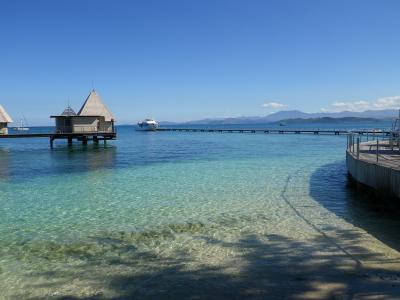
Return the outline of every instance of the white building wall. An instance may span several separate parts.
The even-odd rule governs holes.
[[[101,132],[112,132],[113,127],[112,122],[106,122],[104,117],[95,117],[73,116],[67,126],[66,122],[67,118],[63,117],[56,117],[56,132],[61,133],[78,133]]]
[[[88,132],[96,132],[98,131],[99,119],[96,117],[77,117],[72,119],[73,128],[73,132],[75,133]]]

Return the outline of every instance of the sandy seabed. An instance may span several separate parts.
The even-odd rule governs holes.
[[[13,266],[3,266],[0,270],[1,299],[308,299],[400,299],[400,254],[361,229],[356,227],[333,214],[305,195],[299,195],[295,185],[288,185],[282,193],[283,201],[274,208],[281,212],[274,217],[261,213],[250,216],[225,216],[208,224],[202,223],[172,224],[167,227],[144,232],[118,232],[102,233],[83,242],[72,245],[40,244],[21,247]]]

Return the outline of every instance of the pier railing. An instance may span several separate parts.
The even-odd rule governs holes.
[[[115,127],[113,126],[64,126],[66,127],[62,127],[56,128],[56,133],[115,133]]]
[[[350,133],[347,137],[347,151],[349,152],[358,159],[369,161],[373,160],[377,163],[383,163],[381,164],[389,163],[394,164],[400,166],[400,134],[397,132],[393,132],[387,136],[369,134],[371,135],[364,135],[357,133]]]

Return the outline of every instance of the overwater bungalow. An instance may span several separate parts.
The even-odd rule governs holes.
[[[14,122],[2,106],[0,104],[0,134],[3,135],[8,134],[8,123]]]
[[[109,133],[114,132],[114,117],[113,115],[103,102],[95,90],[92,90],[84,103],[78,113],[77,113],[69,106],[63,111],[61,115],[50,116],[55,119],[56,125],[56,133],[95,133],[99,132]]]

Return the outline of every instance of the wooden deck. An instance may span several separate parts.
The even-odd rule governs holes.
[[[398,147],[391,147],[388,141],[380,141],[378,149],[377,151],[377,145],[376,141],[369,141],[371,142],[361,143],[360,146],[359,152],[357,155],[357,145],[355,145],[354,150],[351,154],[356,158],[361,161],[369,163],[381,165],[393,169],[400,170],[400,151]]]
[[[5,139],[10,138],[39,138],[54,137],[59,138],[57,137],[64,138],[82,136],[92,137],[95,136],[99,136],[116,137],[116,133],[114,132],[88,132],[86,133],[32,133],[16,134],[12,134],[0,135],[0,139],[3,138]]]
[[[346,152],[346,163],[349,174],[358,182],[373,188],[376,190],[376,195],[384,199],[388,199],[397,198],[396,202],[400,201],[400,150],[398,145],[394,146],[393,147],[389,141],[372,141],[361,143],[359,143],[359,137],[357,137],[357,142],[354,144],[354,137],[349,136],[348,145]],[[397,142],[392,144],[394,145],[398,143]]]
[[[116,132],[83,132],[81,133],[30,133],[12,134],[0,135],[0,139],[6,139],[29,138],[49,138],[50,142],[50,146],[53,147],[55,140],[60,139],[64,139],[68,141],[68,144],[71,144],[74,139],[81,142],[86,145],[89,140],[94,142],[112,140],[116,139]]]

